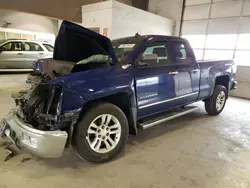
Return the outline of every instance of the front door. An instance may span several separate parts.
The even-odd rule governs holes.
[[[175,98],[177,94],[178,84],[178,80],[175,75],[176,71],[176,67],[173,62],[168,53],[169,49],[168,48],[168,41],[162,41],[160,42],[156,41],[154,42],[150,42],[142,55],[145,54],[156,54],[158,58],[156,63],[145,66],[140,65],[140,59],[136,71],[136,88],[138,108],[138,118],[140,118],[151,115],[158,112],[171,108],[176,105],[174,100],[170,100]]]
[[[25,61],[23,44],[19,41],[12,41],[14,42],[9,42],[4,44],[1,46],[0,59],[0,68],[3,69],[21,69]]]
[[[199,66],[196,61],[193,53],[189,44],[185,41],[181,39],[174,39],[173,42],[173,51],[175,55],[175,56],[174,60],[177,66],[177,70],[178,74],[177,73],[178,81],[178,92],[177,94],[179,103],[181,104],[185,104],[193,102],[198,98],[199,91],[200,71]]]

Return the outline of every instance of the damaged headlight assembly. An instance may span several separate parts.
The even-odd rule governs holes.
[[[57,122],[60,121],[61,111],[62,107],[63,95],[62,84],[60,83],[58,84],[45,84],[41,85],[38,89],[38,93],[39,99],[38,98],[39,103],[37,106],[33,106],[38,110],[37,117],[39,120],[41,124],[46,123],[48,127],[49,125],[53,131],[54,130],[60,127],[57,126]]]
[[[38,106],[39,111],[36,115],[38,122],[39,120],[39,125],[46,129],[53,130],[63,129],[76,122],[76,118],[77,119],[81,109],[77,109],[72,111],[73,112],[67,112],[63,113],[62,111],[63,99],[64,95],[63,90],[63,85],[62,83],[59,83],[55,84],[47,84],[41,87],[39,96],[40,96],[42,100]]]

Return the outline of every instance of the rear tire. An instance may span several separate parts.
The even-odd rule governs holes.
[[[78,125],[77,125],[73,139],[73,146],[77,152],[80,157],[94,163],[101,163],[106,162],[111,160],[115,157],[121,152],[125,145],[127,141],[129,131],[127,118],[121,109],[114,105],[109,103],[100,103],[88,110]]]
[[[225,106],[227,98],[227,88],[226,90],[225,86],[220,85],[216,85],[213,93],[211,97],[205,101],[205,106],[206,112],[210,115],[215,115],[213,116],[220,114],[223,110]]]

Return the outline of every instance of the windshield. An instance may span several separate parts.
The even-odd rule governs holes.
[[[129,37],[131,38],[127,38],[115,40],[112,41],[112,45],[115,51],[116,55],[118,59],[118,61],[121,61],[126,59],[135,47],[139,44],[142,39],[143,38],[137,37]]]

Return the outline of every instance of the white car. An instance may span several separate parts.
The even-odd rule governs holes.
[[[6,40],[0,41],[0,69],[30,69],[32,68],[32,64],[36,59],[51,58],[53,55],[53,51],[54,47],[50,44],[45,42],[41,42],[29,40],[16,39],[12,39],[10,40]]]

